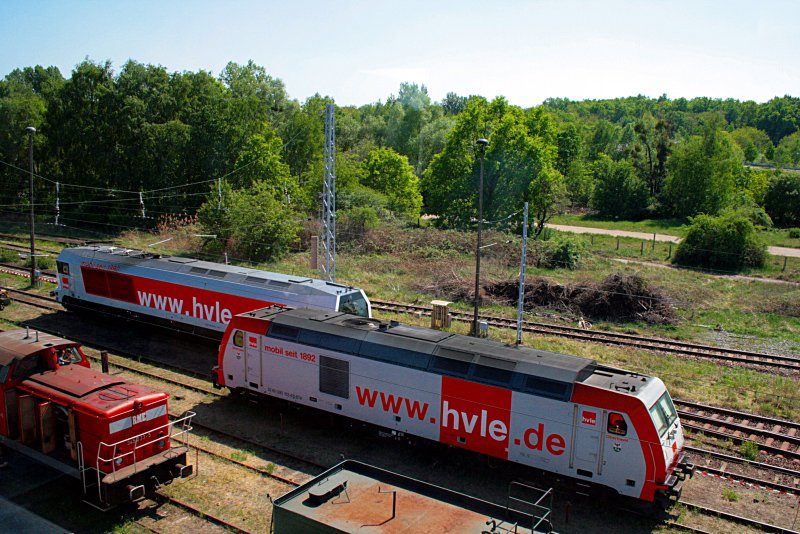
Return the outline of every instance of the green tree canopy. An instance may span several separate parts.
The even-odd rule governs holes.
[[[667,162],[668,172],[665,193],[673,213],[680,216],[689,216],[701,213],[716,214],[727,206],[734,192],[737,181],[742,172],[743,155],[741,150],[728,133],[720,129],[716,124],[712,123],[706,126],[703,136],[693,136],[678,145]]]
[[[638,218],[644,214],[647,208],[648,196],[648,185],[637,175],[631,162],[626,160],[614,161],[604,153],[592,166],[595,184],[591,205],[601,216],[616,219]]]
[[[389,209],[407,218],[416,219],[419,215],[422,204],[422,197],[419,190],[419,181],[406,157],[399,154],[389,148],[379,148],[372,150],[364,164],[364,173],[363,184],[377,191],[386,195],[389,200]]]
[[[264,181],[256,181],[248,189],[234,190],[227,184],[223,188],[222,210],[218,208],[217,191],[213,186],[208,201],[203,204],[198,211],[199,221],[205,233],[213,234],[217,237],[212,243],[212,248],[217,252],[227,251],[231,255],[253,261],[275,261],[284,256],[295,241],[301,227],[299,222],[301,218],[285,201],[276,197],[274,187]]]
[[[774,148],[770,139],[766,132],[750,126],[734,129],[730,134],[734,140],[739,145],[743,152],[745,161],[752,162],[757,162],[771,159]]]
[[[498,97],[491,102],[478,97],[469,100],[449,134],[444,149],[433,158],[423,177],[423,192],[428,213],[438,215],[440,224],[464,228],[477,221],[480,153],[475,140],[486,136],[490,143],[485,152],[484,191],[484,219],[490,220],[503,218],[513,211],[520,210],[524,201],[529,199],[531,183],[543,169],[554,166],[557,150],[555,143],[556,129],[549,115],[543,112],[527,113]]]
[[[775,150],[775,161],[778,166],[783,167],[787,167],[791,166],[795,167],[800,166],[800,131],[797,131],[783,138],[778,146]]]
[[[772,219],[775,225],[781,227],[789,227],[800,226],[800,173],[793,173],[783,172],[773,179],[771,183],[765,199],[765,210]]]

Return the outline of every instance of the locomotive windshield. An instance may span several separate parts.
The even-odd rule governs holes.
[[[665,392],[653,406],[649,410],[652,417],[655,423],[659,436],[663,436],[666,431],[670,428],[677,418],[677,413],[668,392]]]
[[[340,297],[338,311],[364,317],[369,317],[369,309],[365,297],[361,291],[355,291],[351,293]]]

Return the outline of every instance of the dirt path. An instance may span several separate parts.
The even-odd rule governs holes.
[[[652,240],[677,243],[680,243],[680,237],[664,234],[638,232],[589,227],[584,227],[564,225],[547,224],[546,226],[555,230],[575,233],[590,234],[599,234],[633,238],[645,240]],[[800,257],[800,249],[782,247],[770,246],[767,251],[773,255],[779,256]]]

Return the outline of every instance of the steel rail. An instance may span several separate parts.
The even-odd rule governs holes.
[[[740,437],[727,433],[716,430],[709,429],[689,423],[682,423],[683,428],[698,432],[718,438],[733,441],[739,444],[746,441],[752,441],[747,438]],[[759,443],[758,445],[759,449],[775,455],[796,459],[800,459],[800,453],[796,450],[794,451],[784,450],[774,446]]]
[[[713,515],[729,521],[744,525],[756,527],[767,532],[783,534],[800,534],[800,532],[787,528],[761,522],[757,520],[740,516],[689,502],[681,499],[678,503],[690,509],[706,515]]]
[[[587,341],[620,345],[697,357],[724,360],[733,362],[784,368],[800,371],[800,358],[788,356],[753,352],[678,341],[605,331],[589,330],[527,321],[523,321],[523,330],[530,333],[554,335]],[[429,316],[433,311],[427,307],[376,300],[371,300],[373,309],[406,313],[416,313]],[[507,328],[516,328],[516,320],[493,316],[481,316],[492,325]],[[467,312],[449,311],[453,319],[462,322],[472,322]]]
[[[715,451],[689,446],[684,446],[684,451],[700,455],[707,456],[723,461],[740,464],[748,464],[753,467],[760,470],[770,471],[787,476],[796,478],[800,478],[800,471],[784,467],[766,463],[748,460],[744,458],[733,456]]]

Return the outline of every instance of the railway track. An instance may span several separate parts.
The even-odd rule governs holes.
[[[731,522],[746,526],[753,527],[765,532],[784,534],[800,534],[800,532],[787,528],[769,524],[753,519],[740,516],[719,510],[714,509],[683,500],[677,502],[688,509],[705,515],[709,515],[721,518]],[[691,529],[693,527],[686,527]]]
[[[0,248],[20,253],[24,253],[26,256],[30,251],[30,246],[21,245],[14,243],[4,242],[0,244]],[[53,250],[37,246],[35,250],[39,253],[45,253],[57,256],[61,252],[59,251]]]
[[[30,278],[30,271],[9,263],[0,263],[0,271],[17,276],[28,278]],[[53,284],[57,283],[56,274],[54,271],[50,271],[44,270],[39,279]]]
[[[791,459],[800,459],[800,423],[748,413],[730,409],[686,401],[676,400],[675,402],[684,428],[740,443],[750,441],[757,444],[761,451]]]
[[[154,502],[169,503],[176,507],[181,509],[192,515],[212,524],[222,528],[224,531],[242,534],[250,534],[250,531],[246,530],[212,514],[206,511],[201,510],[192,505],[174,497],[168,496],[162,493],[158,492],[153,497]],[[141,525],[149,530],[157,532],[149,526]]]
[[[764,463],[750,461],[743,458],[736,457],[711,450],[685,446],[684,450],[692,454],[692,458],[699,472],[703,472],[724,479],[735,481],[752,486],[781,493],[796,495],[800,494],[800,490],[796,482],[800,476],[800,471]],[[770,480],[739,472],[744,470],[758,471],[763,476],[773,476]],[[696,460],[703,460],[707,462],[712,459],[718,461],[722,467],[714,467],[708,464],[704,465],[696,463]]]
[[[38,239],[69,245],[84,245],[88,242],[80,239],[68,238],[61,236],[56,236],[38,233],[36,235]],[[23,241],[27,240],[27,236],[23,236],[12,234],[0,233],[0,238]]]
[[[785,369],[794,372],[800,372],[800,358],[795,357],[724,348],[701,344],[689,343],[661,338],[656,338],[606,331],[585,330],[580,328],[527,321],[522,321],[522,331],[534,334],[559,336],[584,341],[625,346],[659,352],[667,352],[679,355],[734,363]],[[391,312],[430,316],[433,311],[429,307],[390,302],[386,301],[371,300],[373,309]],[[516,319],[485,315],[480,318],[491,326],[516,329],[517,325]],[[471,313],[451,310],[450,315],[453,320],[468,323],[474,321]]]

